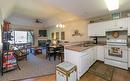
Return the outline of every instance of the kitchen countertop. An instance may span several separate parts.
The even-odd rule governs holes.
[[[79,52],[81,52],[92,47],[97,46],[95,45],[90,45],[86,47],[78,45],[74,45],[70,46],[66,46],[65,49],[71,50]]]
[[[96,44],[90,43],[84,44],[87,46],[84,46],[82,42],[78,42],[80,43],[72,44],[68,44],[64,45],[65,47],[65,49],[71,50],[79,52],[83,51],[90,48],[94,46],[105,46],[107,44],[105,43],[100,43]]]

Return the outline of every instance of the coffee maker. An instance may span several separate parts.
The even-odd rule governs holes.
[[[97,42],[97,37],[95,37],[93,38],[94,44],[97,44],[98,40]]]

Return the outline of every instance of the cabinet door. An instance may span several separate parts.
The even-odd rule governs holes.
[[[130,67],[130,49],[129,47],[128,54],[128,67]]]
[[[97,59],[103,61],[104,61],[104,57],[105,51],[104,46],[97,46]]]
[[[96,52],[96,47],[92,47],[91,49],[90,47],[89,57],[90,55],[90,66],[97,60],[96,56],[98,56],[96,54],[97,50]]]
[[[90,63],[90,58],[89,54],[87,54],[82,56],[81,57],[81,65],[80,74],[82,75],[89,69]]]
[[[95,23],[93,24],[89,24],[88,27],[88,36],[96,36],[96,30],[95,29],[97,28],[97,24]]]
[[[90,66],[89,67],[93,64],[94,56],[93,52],[93,48],[89,48],[88,55],[90,57],[89,60]]]
[[[96,46],[92,48],[93,58],[93,63],[96,62],[97,58],[97,47]]]
[[[88,26],[88,36],[105,36],[105,32],[107,27],[107,23],[106,25],[107,22],[98,22],[100,23],[96,23],[90,24]]]
[[[128,35],[130,35],[130,18],[128,18]]]
[[[128,19],[129,18],[121,18],[123,19],[118,19],[117,22],[117,27],[122,28],[128,28],[128,21],[127,23]]]
[[[128,27],[128,18],[121,18],[123,19],[119,19],[108,21],[106,22],[110,23],[108,25],[108,30],[113,30],[120,29],[124,28],[122,29],[127,29]]]
[[[108,29],[106,30],[111,30],[117,28],[116,23],[116,21],[115,20],[106,21],[108,22]]]

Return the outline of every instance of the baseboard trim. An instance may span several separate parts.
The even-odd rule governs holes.
[[[98,60],[95,61],[98,62],[104,63],[104,61]]]
[[[14,80],[9,80],[12,81],[20,81],[28,79],[37,78],[44,77],[52,75],[56,75],[56,73],[52,73],[52,74],[43,75],[37,76],[26,78]]]

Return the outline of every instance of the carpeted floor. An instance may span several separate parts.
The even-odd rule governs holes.
[[[84,74],[80,79],[79,81],[130,81],[130,71],[125,70],[118,68],[107,65],[101,62],[98,62],[98,61],[91,67],[90,67],[89,71]],[[54,74],[52,74],[50,75],[37,77],[28,79],[20,80],[17,81],[56,81],[56,75]],[[104,77],[105,74],[107,76],[105,77]],[[102,76],[103,73],[104,75]]]
[[[42,54],[35,56],[31,54],[28,56],[28,60],[27,61],[25,60],[19,61],[19,65],[21,69],[20,71],[19,69],[6,73],[5,72],[3,76],[0,75],[0,81],[4,81],[15,80],[27,78],[33,77],[46,75],[55,73],[55,71],[56,65],[60,63],[60,62],[57,58],[55,62],[53,58],[52,57],[51,61],[45,59],[45,54]]]

